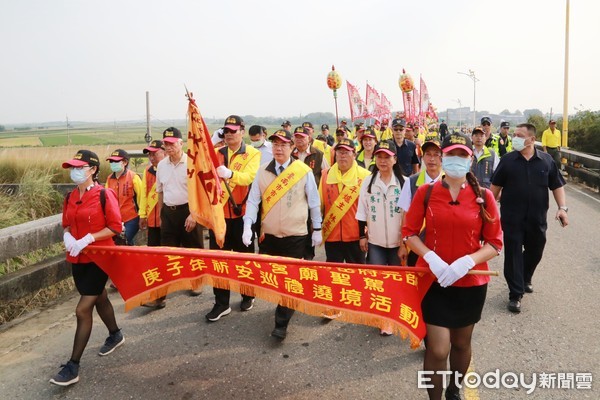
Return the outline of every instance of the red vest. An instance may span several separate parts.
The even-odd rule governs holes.
[[[358,206],[358,196],[357,199],[351,206],[348,212],[343,217],[341,221],[336,224],[326,241],[329,242],[344,242],[359,241],[359,232],[358,223],[356,219],[356,214]],[[323,197],[324,214],[325,216],[339,195],[338,184],[326,184],[329,169],[322,172],[321,187]],[[360,191],[360,186],[356,186],[356,190]]]

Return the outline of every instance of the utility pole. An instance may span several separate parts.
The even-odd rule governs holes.
[[[152,140],[151,133],[150,118],[149,97],[149,93],[150,92],[146,91],[146,129],[145,140],[148,145]]]
[[[465,75],[472,79],[473,83],[473,119],[472,126],[475,127],[476,125],[476,82],[480,80],[476,78],[475,73],[473,70],[469,70],[469,73],[459,72],[457,73],[460,74]]]
[[[569,24],[570,2],[569,0],[566,0],[566,15],[565,38],[565,46],[564,69],[564,88],[563,111],[562,134],[562,147],[568,148],[568,81],[569,59]]]
[[[69,124],[68,115],[66,115],[66,119],[67,133],[67,146],[70,146],[70,137]]]

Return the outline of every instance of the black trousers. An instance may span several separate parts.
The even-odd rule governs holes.
[[[533,275],[537,266],[541,260],[546,242],[546,233],[547,225],[540,226],[526,225],[521,229],[517,229],[503,224],[504,238],[504,250],[505,254],[504,267],[504,275],[508,285],[510,300],[520,300],[524,293],[524,287],[526,283],[531,283]]]
[[[161,245],[164,246],[190,248],[203,248],[202,241],[200,234],[201,229],[195,229],[190,232],[185,231],[185,221],[190,214],[188,205],[184,204],[176,207],[171,207],[164,205],[161,211]]]
[[[150,247],[161,246],[161,232],[160,227],[148,227],[147,232],[147,245]]]
[[[366,260],[366,253],[360,249],[359,241],[344,242],[340,241],[336,242],[325,242],[326,261],[329,262],[365,264]]]
[[[209,248],[212,249],[229,250],[244,253],[254,253],[254,242],[249,246],[245,246],[242,241],[243,227],[243,221],[241,217],[237,218],[231,219],[225,219],[226,225],[226,233],[223,248],[219,247],[216,241],[216,238],[213,231],[209,229]],[[215,296],[215,303],[225,307],[229,307],[230,297],[230,290],[227,289],[213,288],[213,292]],[[243,299],[250,299],[255,298],[252,296],[242,295]]]
[[[264,239],[260,246],[260,253],[276,256],[284,256],[293,258],[302,259],[305,253],[305,243],[308,235],[298,236],[292,236],[281,238],[266,234]],[[275,323],[276,327],[287,327],[295,311],[295,310],[279,305],[278,305],[275,312]]]

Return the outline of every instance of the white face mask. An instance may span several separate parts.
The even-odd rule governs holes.
[[[74,183],[78,185],[83,183],[86,182],[90,175],[86,175],[86,169],[77,169],[73,168],[72,170],[71,168],[70,175],[71,179]]]
[[[524,138],[519,137],[515,137],[512,139],[513,149],[517,151],[522,151],[526,147],[525,143],[526,139]]]
[[[471,165],[471,157],[466,158],[457,156],[444,156],[442,159],[442,168],[447,175],[454,178],[461,178],[465,176],[469,172]]]

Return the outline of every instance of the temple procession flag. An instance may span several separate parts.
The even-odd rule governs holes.
[[[196,222],[206,227],[214,232],[217,244],[222,248],[224,241],[226,228],[223,207],[219,200],[222,194],[221,182],[216,172],[216,168],[219,164],[209,131],[196,104],[192,94],[188,92],[188,136],[187,149],[188,161],[187,167],[188,181],[188,198],[190,213]]]
[[[422,121],[425,121],[426,117],[429,117],[428,113],[430,109],[431,104],[430,103],[430,99],[427,87],[421,75],[420,80],[420,117]]]
[[[387,98],[384,93],[381,93],[381,98],[380,102],[382,111],[382,114],[387,116],[387,115],[391,114],[393,107],[391,103]]]
[[[353,121],[357,119],[365,118],[367,111],[366,103],[361,98],[358,88],[346,81],[347,85],[348,95],[350,106],[351,120]]]
[[[409,339],[413,348],[418,347],[426,332],[420,306],[423,298],[434,278],[427,268],[332,263],[227,251],[161,247],[115,246],[99,246],[91,245],[83,251],[110,276],[125,301],[125,309],[129,310],[178,290],[193,289],[203,285],[232,290],[291,308],[312,315],[319,316],[326,311],[341,311],[340,320],[382,328],[390,325],[395,334]]]
[[[366,89],[366,97],[367,113],[366,117],[378,117],[377,112],[379,108],[380,96],[378,92],[374,88],[367,84]]]

